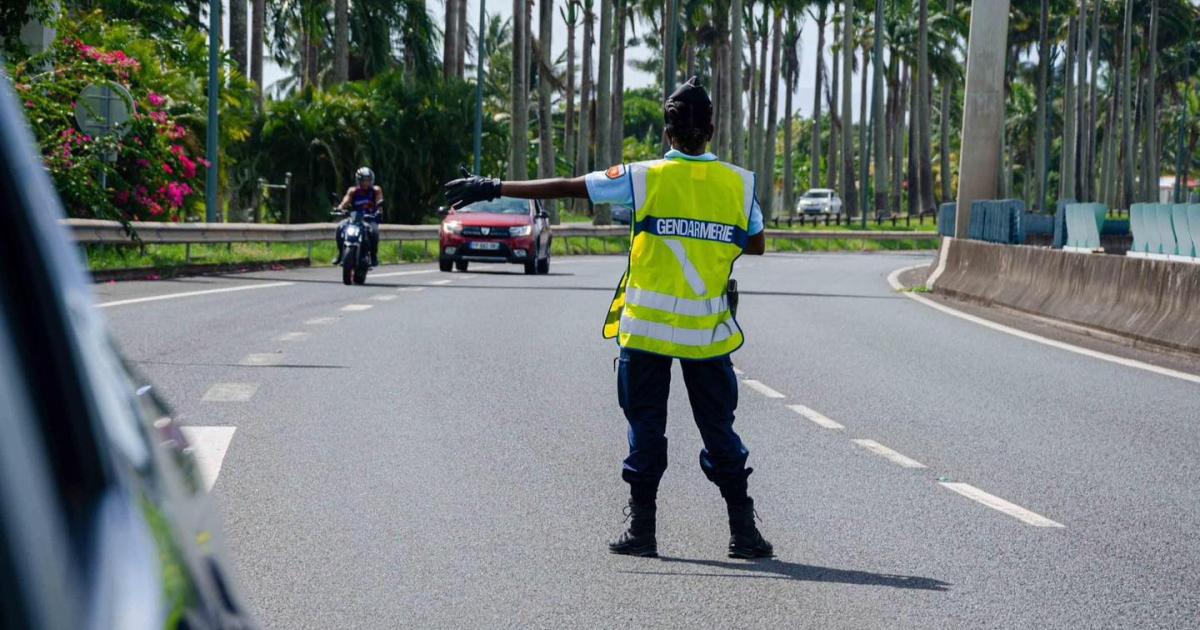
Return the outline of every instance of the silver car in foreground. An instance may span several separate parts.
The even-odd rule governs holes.
[[[806,192],[797,202],[795,210],[797,215],[824,214],[840,215],[842,211],[842,201],[835,191],[828,189],[813,188]]]

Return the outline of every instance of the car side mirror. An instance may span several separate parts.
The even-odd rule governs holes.
[[[443,217],[448,215],[450,209],[446,206],[439,206],[436,211],[438,216],[442,216]]]
[[[535,216],[539,219],[549,219],[550,217],[549,213],[543,210],[539,210]]]

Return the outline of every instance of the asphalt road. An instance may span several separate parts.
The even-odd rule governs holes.
[[[927,308],[890,289],[888,273],[929,259],[925,254],[828,255],[745,258],[736,265],[747,344],[733,358],[744,375],[737,426],[751,451],[751,491],[779,558],[755,562],[727,560],[723,503],[697,467],[698,440],[677,369],[669,429],[671,461],[660,495],[660,560],[609,556],[604,542],[621,530],[626,487],[618,478],[626,433],[615,392],[615,345],[600,338],[601,323],[624,258],[556,258],[550,276],[524,276],[516,266],[442,275],[429,266],[385,267],[363,287],[344,287],[333,268],[97,286],[119,344],[168,398],[186,426],[233,428],[215,486],[246,597],[266,628],[1017,628],[1200,628],[1200,385],[1025,341]]]

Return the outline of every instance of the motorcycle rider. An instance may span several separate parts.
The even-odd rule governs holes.
[[[370,254],[371,266],[379,266],[378,256],[379,226],[383,218],[383,192],[381,187],[374,184],[375,177],[371,169],[364,166],[356,171],[356,185],[348,189],[336,209],[344,211],[351,208],[362,211],[364,223],[367,227],[368,249]],[[331,264],[337,265],[341,263],[344,252],[344,228],[350,222],[348,217],[339,223],[336,230],[336,238],[338,254]]]

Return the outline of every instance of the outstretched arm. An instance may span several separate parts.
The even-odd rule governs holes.
[[[530,199],[588,198],[588,192],[584,176],[573,178],[557,178],[523,181],[510,181],[501,183],[501,194],[505,196]]]

